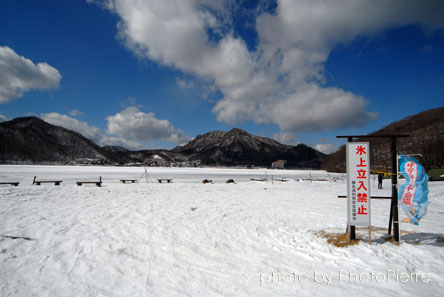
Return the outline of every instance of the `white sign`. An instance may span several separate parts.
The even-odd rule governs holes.
[[[348,225],[353,226],[371,226],[370,213],[370,153],[369,142],[349,142],[346,147],[347,151],[347,182],[348,210],[347,208],[348,216]]]

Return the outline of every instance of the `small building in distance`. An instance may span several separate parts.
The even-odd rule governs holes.
[[[286,160],[278,160],[274,162],[272,162],[272,168],[275,169],[284,169],[285,167]]]
[[[151,156],[149,160],[149,166],[159,166],[163,167],[167,165],[167,160],[161,156],[157,154],[155,154]]]

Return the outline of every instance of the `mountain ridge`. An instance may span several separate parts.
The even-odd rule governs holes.
[[[234,128],[228,132],[220,131],[213,131],[197,136],[187,144],[183,146],[174,148],[173,151],[187,155],[192,159],[199,159],[208,164],[233,166],[236,165],[243,165],[270,166],[272,162],[281,159],[286,160],[288,167],[295,168],[313,168],[319,168],[326,155],[311,148],[305,145],[293,146],[282,144],[273,139],[261,136],[252,135],[244,130],[238,128]],[[310,160],[301,159],[301,155]]]
[[[167,165],[171,164],[182,165],[198,164],[209,166],[262,166],[269,167],[274,160],[285,159],[289,168],[319,168],[326,156],[310,147],[301,144],[296,146],[282,144],[271,138],[253,135],[242,129],[234,128],[229,131],[212,131],[198,136],[185,145],[176,147],[170,150],[163,149],[130,151],[123,147],[115,146],[100,146],[75,131],[52,125],[37,117],[24,117],[0,123],[0,139],[3,144],[0,148],[0,163],[41,164],[74,164],[78,163],[101,164],[146,164]]]
[[[408,116],[398,121],[393,122],[369,135],[385,135],[406,134],[410,137],[403,138],[399,138],[397,142],[397,154],[415,154],[416,156],[427,170],[435,168],[444,168],[444,153],[442,148],[444,147],[444,107],[440,107],[424,111],[414,115]],[[368,138],[358,140],[370,142],[371,152],[370,156],[372,169],[391,172],[390,138]],[[345,146],[342,146],[338,151],[328,156],[320,168],[334,172],[345,172]]]
[[[121,158],[125,159],[125,157],[108,151],[102,148],[91,140],[86,138],[76,131],[52,125],[37,117],[23,117],[0,123],[0,139],[2,144],[0,147],[0,163],[28,163],[32,164],[51,163],[66,163],[80,159],[92,159],[111,162],[119,162]]]

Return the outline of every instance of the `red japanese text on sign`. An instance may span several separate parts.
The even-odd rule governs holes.
[[[405,170],[409,176],[409,182],[408,186],[405,187],[400,200],[401,204],[403,204],[410,207],[413,205],[414,195],[417,187],[416,182],[416,178],[418,173],[418,169],[416,163],[410,161],[408,162],[407,162],[405,166]]]
[[[360,145],[360,147],[359,145],[356,149],[356,154],[359,155],[367,154],[365,150],[365,147],[364,147]]]

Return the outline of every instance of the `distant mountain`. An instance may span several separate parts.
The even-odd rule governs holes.
[[[200,160],[202,164],[211,165],[222,165],[226,166],[245,165],[270,166],[272,162],[280,159],[288,161],[286,166],[292,168],[319,168],[325,158],[325,155],[305,145],[291,146],[282,144],[272,139],[264,137],[252,135],[243,130],[235,128],[227,132],[219,131],[215,131],[200,135],[186,145],[180,147],[176,147],[173,151],[187,156],[191,160]]]
[[[64,128],[52,125],[36,117],[24,117],[0,123],[0,163],[15,163],[38,164],[52,163],[65,164],[87,159],[92,162],[103,163],[108,163],[112,162],[116,163],[129,161],[129,158],[125,155],[117,154],[102,148],[90,140],[84,137],[78,133]]]
[[[369,135],[381,135],[408,134],[410,137],[398,139],[397,146],[398,154],[419,154],[422,156],[416,156],[427,170],[434,168],[444,168],[444,107],[425,111],[415,115],[407,117],[399,121],[393,123]],[[391,149],[390,140],[381,138],[379,139],[369,138],[362,141],[370,141],[371,153],[371,165],[374,170],[390,170],[391,166]],[[338,151],[327,158],[322,166],[323,169],[336,172],[344,172],[346,164],[345,157],[345,145],[338,150]]]
[[[261,166],[270,167],[272,162],[279,160],[287,160],[286,168],[319,168],[327,156],[303,144],[295,146],[285,145],[269,138],[252,135],[243,130],[233,129],[227,132],[215,131],[198,136],[187,144],[170,150],[165,149],[130,151],[120,146],[107,146],[101,147],[74,131],[52,125],[36,117],[26,117],[0,123],[0,163],[47,164],[140,164],[161,166],[174,165],[192,166],[198,164],[212,166]]]

